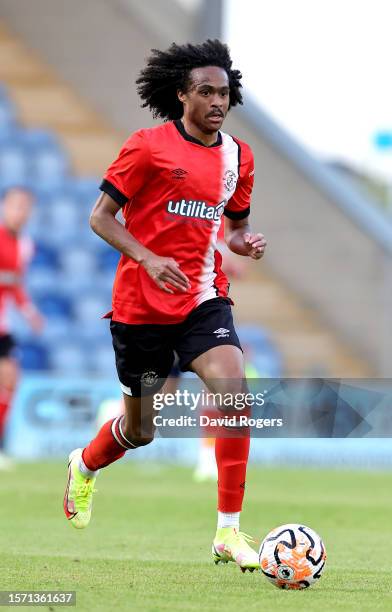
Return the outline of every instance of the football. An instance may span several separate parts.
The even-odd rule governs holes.
[[[277,587],[283,589],[303,589],[309,587],[320,578],[325,567],[326,555],[325,547],[319,535],[309,527],[299,524],[286,524],[273,529],[262,541],[259,551],[259,559],[261,570],[268,580]]]

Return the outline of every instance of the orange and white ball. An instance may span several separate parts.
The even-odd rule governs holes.
[[[302,589],[307,588],[320,578],[324,570],[326,558],[326,552],[325,547],[319,535],[309,527],[299,524],[285,524],[274,529],[264,538],[259,550],[259,558],[261,570],[268,580],[277,587],[283,589]]]

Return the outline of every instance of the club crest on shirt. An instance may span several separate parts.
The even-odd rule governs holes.
[[[233,171],[231,170],[227,170],[224,175],[223,180],[226,191],[231,192],[235,190],[238,178],[237,174]]]

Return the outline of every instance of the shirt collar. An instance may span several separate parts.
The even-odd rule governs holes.
[[[189,141],[202,146],[206,148],[210,148],[222,145],[222,136],[219,130],[216,142],[211,145],[205,145],[203,142],[187,133],[181,119],[173,121],[174,125],[185,140]]]

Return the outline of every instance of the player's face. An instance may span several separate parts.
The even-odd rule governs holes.
[[[218,131],[221,127],[229,108],[229,83],[228,76],[225,70],[221,68],[213,66],[193,69],[190,74],[190,85],[186,93],[179,93],[179,99],[183,102],[184,108],[184,116],[204,133],[209,134]]]
[[[19,232],[27,222],[29,219],[31,214],[33,199],[31,194],[21,189],[13,189],[8,192],[4,198],[3,203],[3,220],[7,228],[13,232]]]

